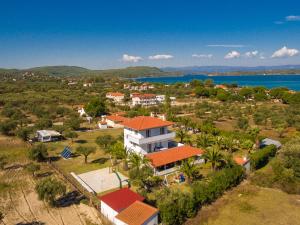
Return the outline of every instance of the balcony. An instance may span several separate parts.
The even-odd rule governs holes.
[[[163,141],[169,140],[175,138],[175,132],[168,132],[168,133],[160,135],[153,136],[149,137],[140,137],[130,134],[129,133],[128,137],[127,137],[129,141],[134,143],[138,145],[142,145],[145,144],[158,142]]]

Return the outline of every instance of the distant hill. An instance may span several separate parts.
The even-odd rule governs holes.
[[[110,76],[129,77],[152,76],[156,76],[168,74],[167,73],[155,67],[140,66],[138,67],[130,67],[119,69],[97,70],[92,70],[81,67],[73,66],[45,66],[43,67],[37,67],[26,69],[20,69],[22,70],[14,69],[0,69],[0,77],[3,76],[7,77],[11,75],[12,76],[21,76],[26,73],[36,73],[41,74],[46,76],[59,77],[67,77],[90,76]]]

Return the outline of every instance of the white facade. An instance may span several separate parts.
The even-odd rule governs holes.
[[[133,97],[132,98],[132,104],[133,106],[140,105],[145,106],[156,105],[157,103],[156,96],[150,97],[139,96],[135,96]]]
[[[79,109],[78,112],[81,118],[83,116],[87,116],[87,115],[83,107]]]
[[[113,102],[118,103],[122,103],[124,100],[125,95],[121,93],[107,93],[106,96],[106,98],[111,99]]]
[[[114,224],[116,224],[116,220],[118,220],[114,217],[119,213],[113,209],[105,203],[106,202],[101,201],[101,213],[110,221]]]
[[[124,130],[124,144],[128,151],[132,151],[136,153],[145,155],[146,154],[157,151],[163,150],[168,148],[168,143],[173,140],[174,137],[175,139],[175,134],[174,132],[170,132],[167,127],[164,127],[154,128],[146,130],[138,131],[125,127]]]

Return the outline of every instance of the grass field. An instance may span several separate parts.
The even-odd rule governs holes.
[[[105,130],[99,130],[87,132],[78,132],[78,138],[75,139],[73,143],[69,140],[62,141],[58,142],[48,143],[49,152],[51,156],[57,156],[61,153],[65,146],[70,146],[73,152],[75,152],[76,148],[80,145],[96,147],[96,153],[89,155],[87,164],[84,164],[84,156],[77,156],[73,158],[67,160],[61,159],[55,162],[62,170],[68,173],[70,172],[81,173],[102,168],[106,167],[110,165],[109,155],[104,152],[104,150],[99,147],[95,142],[96,138],[102,135],[109,134],[113,136],[113,137],[117,137],[122,134],[123,130],[121,129],[109,129]]]
[[[211,205],[201,209],[196,217],[186,222],[186,225],[253,225],[295,225],[300,224],[300,195],[289,195],[277,189],[261,188],[245,183],[227,193]]]

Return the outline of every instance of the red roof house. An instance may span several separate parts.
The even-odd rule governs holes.
[[[155,128],[168,126],[173,125],[173,123],[168,121],[166,121],[156,118],[148,116],[138,116],[122,123],[125,126],[123,127],[131,128],[131,129],[139,131],[144,130]]]

